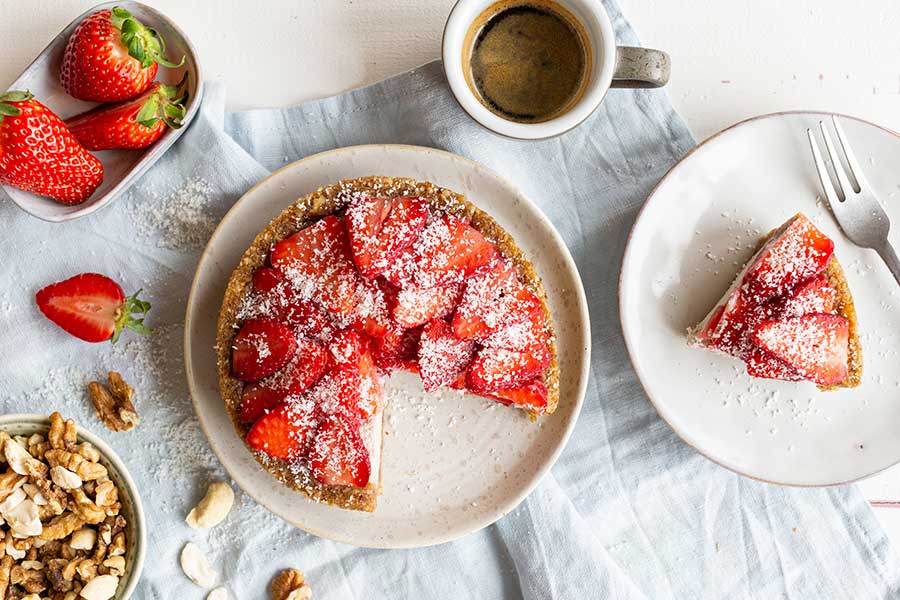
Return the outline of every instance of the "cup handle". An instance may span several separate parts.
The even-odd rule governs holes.
[[[611,84],[612,88],[656,88],[664,86],[669,80],[671,69],[671,64],[669,55],[663,51],[639,47],[619,46],[616,50],[616,65]]]

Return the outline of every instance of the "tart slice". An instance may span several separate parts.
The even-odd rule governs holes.
[[[380,490],[385,376],[397,368],[419,373],[426,395],[442,387],[462,390],[526,412],[532,420],[555,411],[558,401],[558,367],[551,319],[541,282],[510,236],[488,216],[459,195],[425,182],[370,176],[322,188],[289,207],[258,235],[229,281],[219,319],[217,349],[221,393],[234,426],[261,465],[282,482],[316,500],[349,509],[374,511]]]
[[[730,288],[702,322],[689,332],[688,344],[728,354],[745,362],[748,374],[754,377],[792,381],[811,381],[824,390],[854,387],[860,384],[862,369],[862,355],[856,314],[851,293],[843,271],[834,253],[834,242],[823,233],[803,214],[798,214],[763,239],[759,249],[739,274]]]

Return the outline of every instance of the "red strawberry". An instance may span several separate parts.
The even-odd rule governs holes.
[[[71,96],[84,100],[102,102],[115,102],[128,99],[144,92],[155,78],[159,64],[168,67],[180,67],[184,59],[178,64],[171,63],[163,57],[165,42],[156,30],[146,27],[123,8],[115,7],[111,10],[102,10],[87,17],[80,23],[69,38],[63,56],[60,74],[60,79],[64,89]]]
[[[353,420],[367,419],[379,411],[382,404],[382,391],[378,371],[366,340],[357,331],[345,330],[335,336],[329,348],[330,355],[329,368],[320,381],[310,393],[321,410],[327,414],[340,414],[344,417]]]
[[[478,231],[460,219],[445,215],[431,222],[422,232],[415,244],[417,268],[415,274],[415,283],[417,287],[428,288],[447,283],[461,281],[470,275],[477,269],[489,263],[497,253],[496,248]]]
[[[71,134],[56,115],[27,92],[11,91],[0,95],[0,184],[7,185],[50,198],[67,205],[79,204],[90,197],[103,180],[103,167],[99,160],[86,151]]]
[[[416,361],[419,342],[422,330],[421,328],[403,329],[394,326],[384,337],[373,340],[372,354],[376,365],[385,370],[396,368],[402,368],[410,370],[417,370]]]
[[[253,289],[259,296],[258,300],[261,311],[272,318],[294,328],[303,335],[310,337],[318,337],[322,334],[330,332],[332,325],[330,318],[325,312],[312,302],[302,299],[294,290],[280,273],[272,268],[264,267],[257,270],[253,276]]]
[[[848,372],[849,336],[849,322],[839,315],[815,314],[765,322],[756,329],[753,335],[754,342],[762,349],[785,362],[793,368],[803,377],[820,385],[834,385],[846,378]]]
[[[779,304],[778,311],[781,316],[798,316],[815,313],[833,313],[836,299],[836,292],[824,275],[819,275],[802,284]]]
[[[387,334],[392,325],[391,308],[396,300],[397,291],[388,283],[381,280],[376,280],[361,278],[357,287],[357,296],[353,313],[353,326],[360,331],[374,338],[380,338]]]
[[[503,402],[509,403],[539,415],[544,413],[547,408],[547,390],[543,380],[539,377],[516,388],[496,390],[490,395]]]
[[[285,402],[274,410],[263,416],[252,426],[247,435],[247,442],[250,447],[274,458],[290,462],[304,458],[310,452],[311,438],[315,430],[317,413],[314,405],[309,402]]]
[[[411,246],[425,226],[428,218],[427,204],[419,198],[406,197],[393,199],[366,197],[358,197],[351,202],[346,211],[347,228],[355,263],[360,273],[367,277],[375,277],[382,273],[407,247]]]
[[[358,425],[333,415],[324,419],[319,425],[313,445],[309,455],[309,464],[312,475],[316,480],[325,485],[365,487],[370,479],[371,465],[369,453],[359,432]]]
[[[112,149],[141,149],[149,146],[161,137],[168,128],[176,129],[182,126],[181,120],[185,117],[185,106],[186,94],[179,91],[180,87],[167,85],[156,82],[141,95],[114,105],[104,105],[66,120],[66,124],[73,136],[86,148],[93,151]]]
[[[476,393],[492,393],[498,390],[517,387],[523,383],[541,374],[551,361],[551,356],[544,317],[542,311],[535,311],[529,315],[528,319],[498,332],[483,342],[485,346],[477,354],[469,369],[467,376],[467,386]]]
[[[296,336],[290,328],[271,319],[250,319],[244,323],[232,342],[232,372],[235,377],[243,381],[257,381],[277,371],[286,365],[294,355],[297,349]]]
[[[419,371],[426,391],[430,392],[457,379],[460,373],[464,373],[471,361],[474,353],[474,343],[469,341],[461,340],[454,336],[448,323],[441,319],[435,319],[427,324],[423,329],[419,343],[418,356]]]
[[[502,328],[524,321],[531,312],[541,310],[541,303],[537,295],[519,281],[514,267],[503,261],[495,261],[494,264],[473,274],[466,282],[465,289],[452,321],[453,333],[461,339],[472,340],[483,340]]]
[[[445,284],[430,288],[406,288],[399,291],[393,311],[393,318],[399,326],[406,329],[418,327],[434,319],[443,317],[451,313],[457,305],[462,294],[463,282]]]
[[[802,381],[804,378],[794,369],[788,364],[757,347],[754,346],[746,360],[747,372],[751,376],[761,378],[782,380],[789,381]]]
[[[320,376],[327,365],[328,355],[323,347],[309,340],[299,339],[297,350],[291,360],[280,370],[258,382],[245,385],[242,391],[241,416],[244,422],[253,423],[269,410],[291,397],[298,397],[310,387]]]
[[[48,286],[37,292],[35,299],[40,310],[46,317],[72,335],[88,342],[117,341],[124,327],[143,335],[151,332],[144,324],[144,318],[135,318],[136,313],[145,315],[152,305],[139,299],[140,290],[127,298],[119,285],[106,276],[94,273],[85,273]]]
[[[275,244],[270,255],[271,265],[284,276],[292,287],[305,299],[313,298],[322,304],[327,310],[340,316],[347,316],[354,307],[357,282],[357,277],[343,221],[340,217],[331,215]]]
[[[416,269],[416,253],[415,255],[414,245],[399,253],[398,257],[390,263],[382,274],[382,277],[397,288],[402,288],[414,287],[413,280]]]
[[[751,304],[762,304],[791,290],[803,281],[822,272],[833,254],[834,243],[803,215],[799,213],[768,241],[746,273],[743,281],[747,288],[748,300]]]

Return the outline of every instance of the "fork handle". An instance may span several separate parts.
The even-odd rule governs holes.
[[[877,251],[895,278],[898,284],[900,284],[900,258],[889,242],[885,242]]]

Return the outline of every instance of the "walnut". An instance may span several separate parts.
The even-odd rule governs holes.
[[[10,576],[12,568],[14,565],[14,560],[12,556],[6,554],[0,563],[0,598],[6,598],[8,589],[10,584]]]
[[[80,516],[71,512],[67,512],[52,519],[49,523],[45,525],[39,537],[45,540],[60,540],[67,537],[82,526],[85,522]]]
[[[64,449],[69,451],[73,451],[77,444],[77,429],[74,420],[64,420],[58,412],[54,412],[50,417],[50,430],[47,437],[52,449]]]
[[[1,502],[11,495],[16,490],[23,486],[27,479],[25,476],[21,475],[10,469],[0,475],[0,502]]]
[[[98,480],[94,490],[95,504],[101,507],[112,507],[118,500],[118,490],[114,483],[108,479],[101,480]]]
[[[111,557],[123,555],[125,553],[126,545],[125,535],[124,532],[119,532],[114,536],[111,544],[109,545],[107,555]]]
[[[84,481],[90,481],[106,477],[108,476],[108,471],[104,466],[98,463],[90,462],[80,455],[61,449],[56,449],[45,452],[45,458],[50,467],[55,467],[60,466],[76,474]]]
[[[285,569],[278,574],[272,581],[270,588],[272,596],[272,600],[309,600],[311,597],[311,588],[306,584],[304,575],[301,571],[294,569]]]
[[[112,371],[108,373],[108,387],[97,381],[89,383],[88,389],[99,419],[112,431],[128,431],[138,424],[140,420],[133,403],[134,390],[121,377],[119,373]]]
[[[105,510],[97,505],[80,489],[69,490],[69,495],[74,501],[73,512],[83,519],[87,523],[93,525],[99,524],[105,520],[107,516]]]
[[[37,593],[42,592],[47,588],[45,574],[40,570],[26,569],[24,565],[20,564],[12,567],[10,573],[10,584],[19,586],[30,593]]]
[[[87,442],[83,442],[76,447],[76,453],[91,462],[98,462],[101,457],[99,451],[91,444]]]

